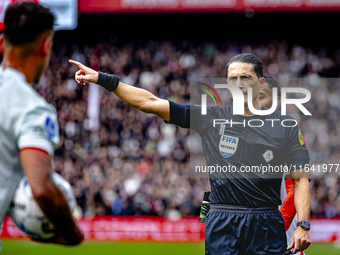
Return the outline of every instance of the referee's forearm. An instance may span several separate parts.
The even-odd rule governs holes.
[[[161,99],[157,97],[148,91],[143,89],[134,87],[120,82],[117,88],[114,92],[117,96],[127,103],[146,113],[151,113],[156,115],[167,121],[169,120],[169,104],[168,100]]]
[[[294,179],[294,191],[295,193],[294,198],[294,202],[296,210],[298,217],[298,221],[306,220],[310,220],[311,199],[311,197],[309,183],[308,178],[298,178]]]
[[[117,96],[127,103],[145,112],[149,112],[147,111],[149,110],[147,106],[150,99],[155,97],[153,94],[143,89],[134,87],[120,82],[117,88],[114,92]]]

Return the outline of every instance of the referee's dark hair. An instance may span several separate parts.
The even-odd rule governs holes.
[[[254,55],[249,53],[242,53],[244,54],[239,54],[235,56],[227,63],[226,70],[226,78],[228,78],[228,71],[230,64],[237,62],[244,63],[248,63],[253,64],[253,69],[256,74],[258,78],[262,78],[263,76],[264,65],[263,62]]]
[[[34,42],[39,36],[45,32],[52,32],[55,20],[54,15],[46,8],[38,4],[31,2],[24,2],[20,3],[16,3],[9,5],[7,9],[5,14],[4,25],[4,39],[11,44],[15,46],[22,46],[26,44]]]
[[[265,82],[269,85],[271,89],[274,87],[276,87],[278,92],[277,96],[280,97],[281,97],[281,93],[280,89],[281,90],[280,86],[278,82],[274,77],[267,75],[263,75],[264,79],[265,77]]]

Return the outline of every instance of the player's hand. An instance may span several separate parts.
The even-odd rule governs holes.
[[[71,246],[80,244],[84,239],[84,236],[82,232],[78,227],[74,232],[74,235],[72,235],[72,240],[66,240],[64,237],[57,233],[55,237],[45,239],[31,238],[31,241],[42,243],[47,243],[63,245],[67,246]]]
[[[88,67],[87,67],[79,62],[73,60],[69,60],[70,63],[76,65],[80,70],[76,72],[75,77],[75,79],[79,85],[80,84],[86,85],[90,82],[92,83],[96,83],[98,80],[98,72]]]
[[[83,235],[82,235],[76,239],[75,240],[74,242],[70,242],[65,239],[65,238],[60,235],[58,235],[56,236],[51,238],[45,239],[39,239],[31,238],[31,241],[42,243],[59,244],[59,245],[72,246],[76,245],[81,243],[84,239]],[[77,240],[78,239],[80,240]]]
[[[292,253],[294,254],[299,251],[303,251],[308,248],[311,243],[311,239],[309,233],[309,231],[304,229],[301,227],[297,227],[292,237],[290,244],[287,248],[288,251],[294,247],[293,251]]]
[[[46,239],[41,239],[31,238],[31,241],[42,243],[48,243],[64,245],[69,245],[69,244],[63,237],[59,236],[58,237],[54,237]]]

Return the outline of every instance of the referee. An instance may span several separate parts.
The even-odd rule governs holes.
[[[210,196],[211,208],[207,215],[205,232],[206,244],[206,254],[217,255],[283,254],[287,248],[284,220],[277,207],[281,204],[280,192],[282,172],[265,174],[259,173],[246,174],[240,170],[250,166],[282,166],[286,164],[294,169],[309,163],[309,155],[306,147],[300,143],[298,127],[286,128],[279,124],[286,119],[286,125],[293,125],[292,116],[282,116],[278,110],[267,116],[255,116],[249,109],[247,103],[244,104],[244,115],[233,115],[233,107],[207,107],[207,115],[201,115],[201,106],[183,105],[159,98],[145,90],[137,88],[121,83],[117,76],[94,71],[78,62],[71,60],[69,62],[81,68],[74,77],[78,83],[85,85],[89,82],[97,83],[115,94],[129,104],[146,113],[152,113],[162,118],[165,122],[196,130],[201,137],[206,160],[208,166],[229,166],[238,170],[236,172],[216,173],[210,175],[211,192]],[[246,103],[248,99],[248,87],[253,89],[252,98],[253,106],[257,109],[266,110],[259,103],[259,91],[265,82],[263,75],[264,64],[253,54],[240,54],[232,58],[227,65],[226,72],[227,83],[238,87],[243,93]],[[294,253],[306,249],[311,242],[309,234],[310,198],[309,182],[302,169],[292,174],[295,190],[295,203],[300,226],[296,230],[293,236]],[[227,119],[235,123],[246,122],[251,119],[279,119],[272,128],[272,122],[264,121],[264,125],[260,128],[238,125],[220,125],[213,126],[214,119]],[[234,148],[233,152],[225,150],[227,141],[231,143],[227,148]]]

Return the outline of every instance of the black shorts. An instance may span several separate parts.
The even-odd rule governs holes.
[[[274,207],[250,208],[246,207],[222,205],[212,204],[210,209],[206,217],[205,226],[205,245],[206,255],[282,255],[286,250],[287,246],[286,235],[283,217],[278,208]]]

